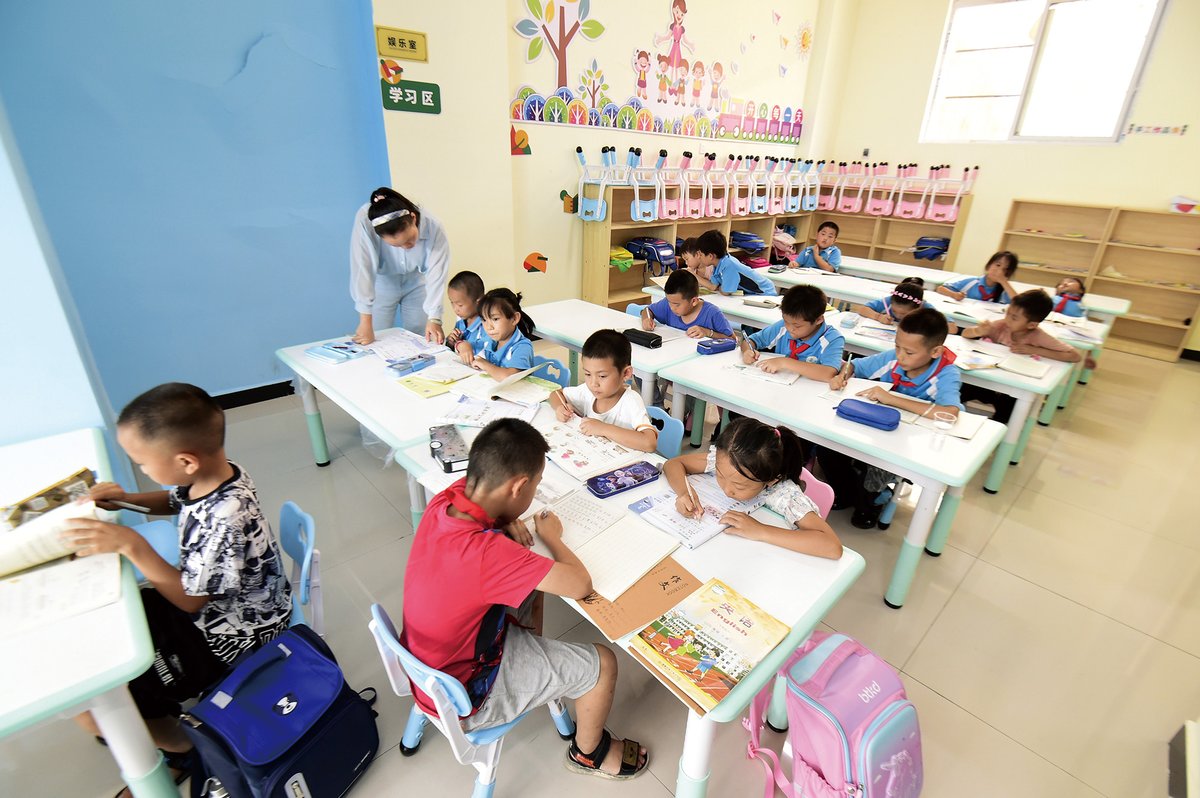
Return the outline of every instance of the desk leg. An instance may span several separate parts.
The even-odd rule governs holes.
[[[1044,399],[1038,419],[1038,424],[1042,426],[1049,426],[1059,405],[1060,400],[1065,388],[1065,381],[1061,383]]]
[[[1073,366],[1065,384],[1062,397],[1060,398],[1059,409],[1065,409],[1069,403],[1076,385],[1081,378],[1083,370],[1084,357]]]
[[[955,516],[963,495],[963,490],[962,486],[950,487],[943,496],[928,539],[925,546],[925,552],[931,556],[940,556],[944,549]]]
[[[1010,465],[1018,465],[1023,457],[1024,452],[1027,444],[1035,425],[1034,417],[1031,415],[1024,424],[1016,447],[1010,457]]]
[[[1008,423],[1004,439],[999,444],[994,454],[988,476],[984,484],[984,491],[993,494],[999,492],[1025,423],[1032,418],[1033,398],[1027,395],[1017,399],[1011,416]]]
[[[691,448],[699,448],[703,442],[703,430],[707,407],[706,402],[698,399],[693,402],[692,415],[692,429],[690,439]]]
[[[418,481],[414,475],[406,472],[407,483],[410,496],[410,509],[413,528],[415,532],[421,520],[426,506],[425,489]]]
[[[575,386],[580,384],[580,375],[579,360],[580,354],[574,350],[569,350],[568,361],[568,367],[571,373],[571,385]]]
[[[177,798],[179,792],[161,754],[156,749],[125,684],[94,697],[89,703],[89,708],[120,769],[122,777],[135,798]]]
[[[717,724],[689,709],[685,734],[684,745],[680,761],[675,794],[675,798],[704,798],[707,792],[708,781],[710,774],[710,756]]]
[[[929,537],[940,497],[943,491],[930,486],[923,486],[884,598],[885,604],[894,609],[899,609],[904,603],[919,562],[921,553]]]
[[[328,466],[330,462],[325,432],[322,419],[316,397],[316,392],[312,385],[297,375],[296,382],[302,400],[307,422],[315,462],[318,467]]]
[[[656,375],[643,375],[638,375],[641,383],[641,396],[646,407],[650,407],[654,405],[657,377]]]

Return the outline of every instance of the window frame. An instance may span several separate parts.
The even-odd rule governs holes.
[[[1070,4],[1082,0],[1042,0],[1042,10],[1033,39],[1033,50],[1022,82],[1017,108],[1005,137],[992,139],[931,137],[928,132],[930,116],[936,101],[954,15],[959,8],[978,6],[999,5],[1014,0],[950,0],[941,36],[939,50],[923,116],[918,143],[959,144],[1062,143],[1107,145],[1121,142],[1134,101],[1139,93],[1151,50],[1157,42],[1165,12],[1170,0],[1154,0],[1156,6],[1112,132],[1103,136],[1045,136],[1021,135],[1019,131],[1027,111],[1029,92],[1046,45],[1045,34],[1048,20],[1054,6]]]

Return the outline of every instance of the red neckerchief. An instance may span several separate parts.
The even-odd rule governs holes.
[[[445,490],[448,495],[450,504],[457,510],[467,515],[478,523],[486,530],[497,530],[496,520],[489,517],[484,509],[467,497],[465,489],[466,479],[462,478]]]
[[[1054,308],[1055,312],[1063,313],[1067,305],[1068,301],[1080,301],[1082,296],[1081,294],[1069,294],[1065,293],[1059,295],[1059,301]]]
[[[811,344],[803,343],[796,339],[789,340],[789,357],[798,360],[798,356],[811,348]],[[824,324],[819,329],[816,337],[819,339],[824,330],[826,325]]]
[[[954,363],[956,356],[953,351],[947,348],[944,352],[934,369],[927,379],[931,379],[935,377],[948,365]],[[890,378],[894,387],[901,387],[914,388],[918,386],[910,380],[900,376],[898,364],[894,364],[890,374]]]
[[[990,292],[985,278],[981,278],[978,284],[982,301],[996,301],[999,297],[1002,289],[998,283]]]

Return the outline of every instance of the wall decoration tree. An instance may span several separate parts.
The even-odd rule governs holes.
[[[603,69],[598,67],[597,59],[593,59],[590,65],[580,76],[580,84],[578,88],[581,96],[585,96],[589,99],[591,108],[603,107],[608,99],[602,94],[610,88],[603,73]]]
[[[546,0],[544,7],[541,0],[525,0],[529,15],[516,23],[514,28],[518,34],[529,41],[526,56],[527,63],[535,62],[547,46],[557,63],[557,78],[556,87],[568,87],[567,49],[577,33],[590,40],[596,40],[606,29],[599,21],[589,18],[591,0]]]

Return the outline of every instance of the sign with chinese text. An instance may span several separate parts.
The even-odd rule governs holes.
[[[378,54],[413,61],[428,62],[428,55],[426,34],[418,32],[379,26],[375,26]]]
[[[381,86],[383,105],[386,110],[391,110],[432,114],[440,114],[441,110],[440,88],[437,84],[404,80],[393,86],[381,78]]]

